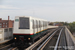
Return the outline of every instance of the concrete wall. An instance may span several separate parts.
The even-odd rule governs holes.
[[[67,41],[67,46],[68,44],[67,48],[68,46],[68,50],[75,50],[75,39],[72,34],[68,29],[69,28],[65,27],[65,33]]]
[[[3,32],[4,34],[4,29],[2,28],[0,28],[0,41],[4,40],[3,36],[4,38],[3,34],[4,36]]]
[[[11,39],[13,38],[13,30],[10,31],[9,28],[0,28],[0,41]],[[4,30],[8,29],[7,30],[7,31]],[[11,27],[11,29],[12,29],[12,28]]]
[[[48,28],[58,28],[60,26],[50,26],[49,24]]]

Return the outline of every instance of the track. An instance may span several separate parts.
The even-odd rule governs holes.
[[[0,50],[7,50],[10,46],[11,48],[11,44],[7,45],[1,45],[1,46]]]
[[[39,40],[32,45],[26,49],[24,50],[37,50],[35,49],[39,50],[42,49],[40,48],[46,45],[45,43],[48,41],[50,40],[48,39],[51,39],[56,33],[57,32],[61,29],[60,28],[58,29],[57,30],[53,32],[53,31],[50,32]],[[45,42],[43,42],[44,40]],[[48,38],[47,39],[47,37],[48,37]],[[45,40],[46,38],[46,41]]]
[[[37,50],[40,50],[41,49],[41,47],[43,47],[42,49],[45,47],[45,45],[47,44],[57,32],[59,32],[59,30],[62,28],[59,28],[59,29],[52,29],[52,30],[48,30],[48,33],[44,36],[42,38],[35,42],[35,43],[28,47],[28,48],[25,48],[25,50],[36,50],[37,49]],[[14,48],[11,46],[12,44],[9,44],[9,45],[4,45],[5,46],[1,45],[2,47],[0,48],[0,50],[19,50],[17,47],[14,47]],[[23,50],[23,49],[20,49],[20,50]],[[46,40],[46,42],[44,42]],[[40,45],[43,45],[43,46]],[[37,48],[40,48],[40,49]],[[50,37],[48,38],[48,37]],[[43,44],[42,44],[43,43]],[[44,43],[45,43],[45,44]],[[41,46],[41,47],[40,46]]]
[[[67,48],[67,44],[65,32],[65,30],[64,28],[61,34],[58,46],[62,46],[59,48],[57,49],[59,50],[69,50]]]
[[[55,32],[44,41],[37,49],[38,50],[48,50],[44,48],[46,47],[44,46],[49,47],[45,45],[49,44],[49,42],[56,37],[54,36],[57,35],[59,31],[59,29],[57,33],[57,31]],[[51,45],[55,45],[53,43],[55,43],[56,41],[56,39],[52,41],[52,44],[50,44]],[[50,49],[49,48],[49,50],[50,50]],[[51,48],[51,50],[52,50],[52,49]]]
[[[64,28],[61,29],[61,30],[56,33],[53,37],[49,39],[45,42],[43,43],[45,44],[41,44],[37,49],[38,50],[68,50],[65,48],[67,45],[65,35]],[[65,46],[65,47],[64,48],[64,46]]]
[[[10,48],[13,42],[12,40],[9,41],[2,44],[0,44],[0,50],[8,50],[8,48]]]

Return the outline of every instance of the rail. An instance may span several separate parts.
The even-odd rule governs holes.
[[[51,38],[52,38],[52,36],[59,30],[56,30],[53,34],[46,39],[42,44],[43,45],[40,45],[37,49],[37,50],[41,50],[39,49],[43,50],[41,49],[47,41]]]
[[[10,50],[17,50],[17,47],[13,48]]]
[[[50,35],[54,30],[52,31],[43,37],[32,45],[26,49],[24,50],[32,50],[42,42],[49,36],[50,36]],[[57,28],[57,30],[58,30],[58,29]],[[55,31],[55,32],[56,32],[57,31]]]
[[[59,34],[56,44],[54,50],[58,50],[57,49],[59,43],[59,41],[63,28],[62,28]]]
[[[0,49],[1,50],[2,50],[11,46],[11,44],[5,46],[1,48]]]

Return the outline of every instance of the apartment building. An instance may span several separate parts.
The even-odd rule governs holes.
[[[0,18],[0,28],[12,28],[13,26],[14,21],[9,19],[9,15],[8,18],[8,20],[2,20],[2,18]]]

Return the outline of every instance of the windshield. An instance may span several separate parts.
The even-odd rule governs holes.
[[[29,29],[29,18],[23,17],[18,18],[20,19],[19,24],[19,29]]]

